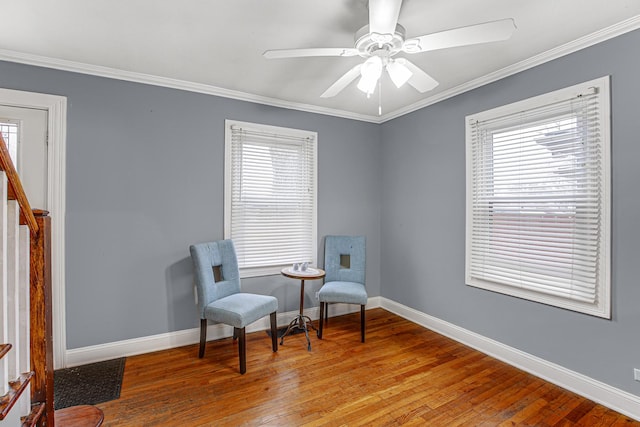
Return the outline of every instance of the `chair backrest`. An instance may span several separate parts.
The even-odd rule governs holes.
[[[326,273],[325,282],[338,281],[353,282],[365,284],[366,250],[366,240],[364,236],[325,236],[324,268]]]
[[[195,280],[198,299],[198,308],[201,318],[204,318],[204,308],[213,301],[240,292],[240,277],[235,249],[233,241],[229,239],[198,244],[190,246],[191,257],[194,265]],[[215,279],[217,267],[219,269],[221,278],[217,283]]]

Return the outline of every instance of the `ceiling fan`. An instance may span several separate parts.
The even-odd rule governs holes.
[[[320,96],[326,98],[335,96],[348,86],[351,82],[360,77],[357,87],[369,96],[374,93],[384,69],[398,89],[406,83],[422,93],[434,89],[439,83],[433,78],[406,58],[393,58],[400,53],[413,54],[454,47],[506,40],[510,38],[515,28],[514,19],[505,19],[457,28],[407,39],[405,37],[405,29],[397,22],[403,0],[369,0],[369,24],[361,28],[355,35],[355,46],[351,48],[309,48],[266,50],[263,54],[265,58],[271,59],[324,56],[346,57],[359,56],[367,60],[352,68],[343,75]]]

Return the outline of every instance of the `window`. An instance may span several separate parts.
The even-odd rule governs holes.
[[[225,125],[225,238],[233,238],[236,248],[241,276],[245,277],[278,274],[282,268],[296,262],[308,262],[316,265],[317,251],[317,212],[317,134],[313,132],[226,120]]]
[[[467,184],[466,227],[466,284],[473,286],[602,317],[610,318],[610,173],[609,77],[599,79],[526,100],[469,116],[466,120]]]
[[[16,169],[18,168],[17,156],[18,136],[19,129],[17,121],[12,119],[6,119],[0,118],[0,131],[5,142],[11,158]]]

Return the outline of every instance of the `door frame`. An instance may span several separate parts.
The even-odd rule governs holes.
[[[47,177],[47,208],[51,216],[52,274],[52,300],[54,369],[66,367],[66,332],[65,299],[65,201],[66,161],[67,98],[62,96],[13,90],[0,88],[0,104],[16,107],[41,109],[48,111],[47,124],[47,162],[48,166]]]

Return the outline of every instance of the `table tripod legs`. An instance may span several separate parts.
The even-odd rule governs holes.
[[[308,331],[308,324],[313,330],[317,330],[309,317],[301,314],[298,314],[289,324],[286,330],[281,338],[280,345],[284,345],[284,338],[291,333],[294,329],[303,330],[305,334],[308,346],[308,351],[311,351],[311,343]]]

